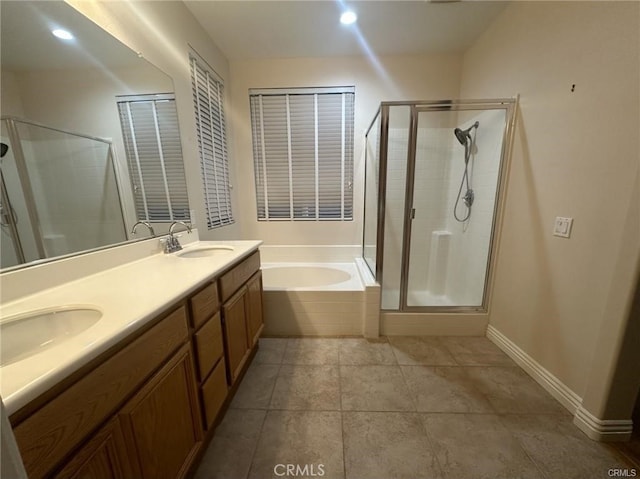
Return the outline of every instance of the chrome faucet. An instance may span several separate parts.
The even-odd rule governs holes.
[[[165,243],[164,248],[164,253],[173,253],[182,250],[182,247],[177,237],[174,236],[174,228],[178,225],[183,225],[186,229],[188,233],[191,233],[191,227],[187,224],[181,221],[174,221],[170,226],[168,236]]]
[[[155,237],[156,235],[154,230],[150,223],[146,221],[139,221],[133,225],[131,232],[132,235],[135,235],[136,233],[137,226],[141,224],[147,227],[151,233],[151,237]]]

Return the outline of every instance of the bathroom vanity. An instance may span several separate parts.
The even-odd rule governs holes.
[[[98,297],[82,298],[101,308],[103,315],[98,323],[107,322],[122,325],[107,338],[97,337],[92,347],[87,341],[91,328],[80,338],[69,340],[66,348],[58,347],[3,367],[3,397],[9,399],[7,404],[14,433],[29,477],[172,478],[185,477],[193,470],[258,347],[258,338],[263,327],[262,288],[258,242],[248,242],[219,254],[209,241],[184,249],[184,256],[160,254],[95,275],[78,284],[70,283],[34,296],[29,303],[63,301],[66,289],[78,297],[102,284],[114,295],[122,295],[110,306],[99,302]],[[11,381],[22,365],[25,375],[36,370],[30,362],[52,360],[56,355],[63,359],[41,378],[22,379],[23,385]],[[154,278],[142,285],[135,271],[162,278],[175,286],[162,288]],[[65,356],[65,350],[79,348]],[[136,304],[129,302],[135,296]]]

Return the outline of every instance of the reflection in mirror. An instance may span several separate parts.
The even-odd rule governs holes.
[[[0,183],[1,264],[2,268],[89,250],[147,237],[147,229],[139,228],[135,236],[129,232],[137,221],[149,221],[157,234],[165,234],[172,220],[189,221],[189,209],[172,80],[63,1],[3,2],[1,21],[1,96],[3,157],[0,161],[2,176]],[[53,29],[64,29],[72,35],[71,39],[59,39],[52,34]]]
[[[124,241],[127,237],[112,161],[111,146],[108,142],[13,119],[2,119],[2,139],[6,152],[1,160],[3,210],[2,221],[2,266],[6,267],[35,260],[63,255]]]

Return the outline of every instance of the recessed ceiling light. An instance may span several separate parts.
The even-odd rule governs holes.
[[[357,15],[352,11],[346,11],[341,15],[340,20],[340,22],[345,25],[349,25],[355,23],[357,19]]]
[[[52,29],[52,34],[58,38],[65,40],[70,40],[74,39],[74,37],[69,31],[62,29],[54,29],[53,31]]]

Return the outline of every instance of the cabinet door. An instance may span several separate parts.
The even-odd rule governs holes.
[[[254,346],[257,342],[262,331],[263,319],[262,274],[259,270],[247,283],[247,293],[246,297],[248,338],[250,347]]]
[[[184,477],[201,444],[202,438],[202,428],[200,424],[192,357],[189,345],[184,345],[174,356],[125,406],[119,414],[130,450],[136,451],[142,477],[155,479]]]
[[[134,459],[129,456],[125,445],[121,427],[117,419],[113,419],[99,431],[83,446],[76,452],[72,458],[60,472],[55,475],[56,479],[128,479],[139,475]]]
[[[248,356],[249,348],[247,340],[246,313],[245,303],[246,287],[242,287],[236,294],[223,304],[223,323],[224,327],[229,385],[233,383],[239,374]]]

